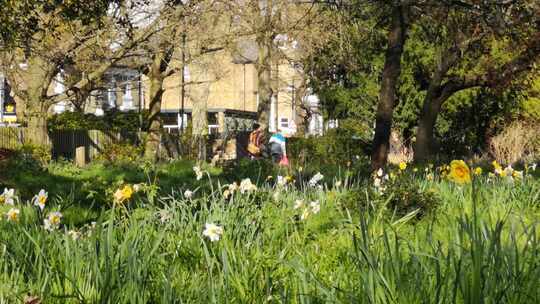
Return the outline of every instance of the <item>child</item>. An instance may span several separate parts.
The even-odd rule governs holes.
[[[282,159],[282,158],[286,157],[286,140],[284,136],[278,130],[278,132],[272,135],[269,141],[270,154],[274,163],[279,163]]]

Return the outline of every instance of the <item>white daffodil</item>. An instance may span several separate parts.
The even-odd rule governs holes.
[[[281,186],[285,186],[287,183],[286,179],[284,178],[286,177],[281,176],[277,176],[277,185],[283,187]]]
[[[234,192],[238,190],[239,188],[238,184],[235,182],[233,183],[228,185],[228,187],[229,191]]]
[[[381,169],[383,168],[379,168],[376,174],[378,177],[382,177],[384,173],[385,172]]]
[[[339,180],[335,182],[335,187],[338,188],[342,186],[342,182]]]
[[[320,205],[319,201],[314,201],[310,203],[311,211],[314,214],[316,214],[320,212]]]
[[[374,180],[374,185],[376,188],[380,188],[382,184],[382,180],[380,178],[376,177]]]
[[[47,218],[44,221],[44,228],[47,230],[51,231],[59,228],[61,220],[61,218],[64,216],[59,212],[53,212],[49,213]]]
[[[314,187],[325,177],[319,172],[311,178],[309,182],[308,182],[310,186]]]
[[[9,189],[5,188],[3,193],[0,196],[0,205],[6,204],[9,205],[14,205],[15,200],[14,189]]]
[[[193,169],[195,173],[196,177],[196,178],[198,181],[202,179],[203,175],[203,171],[201,170],[200,166],[194,166]]]
[[[45,205],[48,198],[48,194],[43,188],[33,199],[34,205],[39,207],[42,212],[45,207]]]
[[[19,221],[20,210],[16,208],[11,208],[6,214],[7,219],[8,221],[17,222]]]
[[[533,163],[530,167],[531,170],[534,171],[536,170],[537,164],[538,163]]]
[[[71,237],[74,241],[76,241],[80,239],[82,235],[81,232],[80,232],[76,230],[69,230],[67,233],[67,235]]]
[[[307,219],[310,215],[310,210],[307,208],[306,207],[301,215],[300,219],[303,221]]]
[[[187,199],[191,199],[193,196],[193,191],[187,190],[184,193],[184,197]]]
[[[294,207],[292,208],[297,209],[303,208],[305,204],[303,200],[296,200],[294,204]]]
[[[214,224],[212,223],[205,223],[205,228],[203,232],[203,235],[209,238],[211,242],[219,241],[224,231],[222,227]]]
[[[504,170],[505,176],[512,176],[514,172],[514,170],[511,165],[508,165]]]
[[[133,190],[136,192],[138,192],[142,190],[143,189],[143,185],[145,184],[134,184],[133,186]]]
[[[257,189],[256,185],[252,184],[250,178],[248,178],[243,180],[242,180],[239,187],[240,191],[242,194],[253,191],[256,191]]]

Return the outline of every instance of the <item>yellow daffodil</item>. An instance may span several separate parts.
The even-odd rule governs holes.
[[[406,169],[407,167],[407,163],[404,162],[400,162],[399,165],[399,169],[402,171]]]
[[[114,198],[116,203],[123,203],[128,200],[132,197],[134,191],[132,187],[129,185],[125,185],[124,187],[117,190],[114,194]]]
[[[449,179],[459,184],[463,184],[472,182],[471,181],[470,170],[466,163],[462,160],[453,160],[450,165],[450,168]]]
[[[500,166],[496,160],[495,159],[492,163],[492,164],[495,170],[496,169],[502,169],[501,164]]]
[[[481,167],[476,167],[474,170],[475,175],[481,175],[483,171]]]

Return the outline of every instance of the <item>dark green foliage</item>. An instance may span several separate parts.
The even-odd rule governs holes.
[[[50,131],[65,130],[94,130],[131,132],[135,132],[146,129],[145,124],[141,125],[141,121],[143,122],[147,121],[147,116],[148,114],[146,110],[140,113],[135,111],[127,112],[123,112],[115,110],[106,111],[104,116],[100,117],[91,114],[87,114],[79,112],[69,112],[69,111],[51,116],[48,121],[48,127]]]
[[[48,148],[30,145],[22,145],[19,149],[15,150],[13,154],[8,158],[6,166],[8,168],[11,170],[32,171],[40,171],[45,170],[45,168],[51,159],[51,154]]]
[[[245,178],[250,178],[253,183],[258,183],[266,181],[268,176],[273,176],[275,172],[276,168],[270,159],[251,160],[249,159],[242,159],[237,163],[233,164],[229,167],[225,169],[225,177],[228,181],[233,182],[238,182]]]
[[[361,213],[368,212],[376,214],[382,212],[388,216],[396,217],[402,217],[414,213],[414,216],[418,219],[434,211],[441,201],[433,190],[420,188],[413,177],[407,176],[401,176],[401,177],[383,182],[383,191],[379,190],[372,185],[372,180],[368,180],[368,184],[367,188],[354,189],[345,194],[340,200],[342,207],[346,208],[350,210],[355,210]]]
[[[303,138],[295,138],[289,139],[287,149],[289,158],[297,165],[305,166],[307,163],[311,166],[334,165],[346,166],[358,157],[369,152],[370,143],[364,139],[366,135],[351,129],[341,127],[329,130],[322,136]]]

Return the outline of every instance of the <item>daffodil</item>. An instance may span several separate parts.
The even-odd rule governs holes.
[[[48,193],[44,190],[42,189],[33,199],[34,205],[39,207],[42,212],[45,207],[45,205],[48,198]]]
[[[476,167],[474,170],[475,175],[481,175],[483,171],[481,167]]]
[[[66,234],[72,238],[72,240],[76,241],[80,239],[82,235],[81,232],[80,232],[76,230],[69,230]]]
[[[517,179],[522,179],[523,177],[523,172],[521,171],[515,170],[512,172],[512,176]]]
[[[48,216],[44,221],[44,228],[47,230],[51,231],[59,228],[61,220],[61,218],[64,216],[59,212],[50,212]]]
[[[378,178],[380,177],[375,177],[377,178],[374,178],[374,186],[377,188],[381,187],[382,183],[382,179]]]
[[[144,188],[144,184],[134,184],[133,187],[134,192],[138,192],[142,190]]]
[[[294,208],[293,206],[294,209],[299,209],[304,207],[305,205],[304,201],[302,200],[296,200],[294,204]]]
[[[310,210],[307,208],[305,208],[302,213],[300,217],[300,218],[302,221],[307,219],[310,215]]]
[[[470,172],[470,170],[466,163],[462,160],[453,160],[450,165],[450,169],[449,178],[453,181],[459,184],[470,183],[471,179]]]
[[[222,227],[214,224],[212,223],[205,223],[205,228],[203,232],[203,235],[209,238],[211,242],[219,241],[224,231]]]
[[[125,185],[124,187],[117,190],[116,191],[114,194],[114,199],[116,203],[123,203],[131,198],[134,192],[132,187],[129,185]]]
[[[311,211],[314,214],[316,214],[320,212],[320,205],[319,201],[314,201],[310,203]]]
[[[319,172],[313,176],[308,183],[310,186],[314,187],[318,186],[316,185],[325,177]]]
[[[203,176],[203,172],[200,167],[201,166],[194,166],[193,169],[195,173],[196,177],[196,180],[201,180]]]
[[[502,168],[502,166],[498,164],[498,163],[495,159],[492,163],[492,165],[494,168],[494,172],[502,177],[506,176],[506,174]]]
[[[286,179],[282,176],[277,176],[277,185],[280,186],[285,186],[286,184]]]
[[[11,208],[6,214],[7,219],[8,221],[17,222],[19,221],[20,210],[16,208]]]
[[[186,190],[184,193],[184,197],[187,199],[191,199],[193,196],[193,192],[189,190]]]
[[[250,192],[255,191],[257,190],[257,186],[252,183],[250,179],[251,178],[247,178],[243,180],[242,180],[239,187],[240,191],[242,194]]]
[[[168,210],[163,209],[159,211],[158,214],[159,219],[162,224],[169,222],[172,218],[172,213]]]
[[[399,165],[399,169],[402,171],[406,169],[407,167],[407,163],[404,162],[400,162]]]
[[[339,180],[338,179],[335,183],[335,187],[338,188],[342,186],[342,182]]]
[[[5,188],[3,193],[0,196],[0,205],[6,204],[9,205],[14,205],[15,198],[14,191],[16,190],[12,189],[9,189]]]

